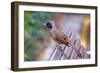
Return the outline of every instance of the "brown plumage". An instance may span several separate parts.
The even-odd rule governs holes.
[[[55,26],[55,25],[54,21],[51,20],[44,24],[45,27],[49,32],[51,36],[54,40],[60,44],[64,44],[69,47],[69,45],[71,45],[78,55],[80,58],[81,56],[81,55],[79,51],[77,49],[71,42],[68,36],[66,35],[62,32],[58,30],[57,29]]]
[[[68,43],[69,42],[70,42],[67,36],[63,34],[63,33],[56,30],[52,31],[54,32],[50,32],[51,37],[57,42],[61,44],[67,44],[65,45],[69,46]]]

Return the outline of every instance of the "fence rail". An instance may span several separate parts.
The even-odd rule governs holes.
[[[77,47],[77,50],[81,53],[82,57],[79,57],[78,55],[71,45],[67,46],[63,44],[60,44],[56,45],[51,54],[48,60],[61,60],[74,59],[86,59],[90,58],[90,54],[87,53],[88,50],[81,45],[80,39],[77,39],[75,33],[71,33],[73,32],[69,33],[70,34],[66,33],[68,37],[69,36],[70,39],[72,44],[76,47]]]

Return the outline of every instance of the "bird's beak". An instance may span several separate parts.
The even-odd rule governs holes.
[[[47,28],[45,24],[43,24],[43,29],[47,30]]]

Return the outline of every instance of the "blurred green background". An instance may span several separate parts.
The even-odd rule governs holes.
[[[37,56],[36,57],[36,53],[38,45],[40,45],[42,41],[44,36],[45,36],[46,33],[44,29],[43,28],[43,23],[51,19],[51,13],[45,12],[38,12],[28,11],[24,11],[24,61],[35,61]]]

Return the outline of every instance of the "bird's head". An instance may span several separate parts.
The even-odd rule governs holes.
[[[55,22],[52,20],[47,21],[45,24],[44,22],[44,27],[50,32],[52,32],[55,28]]]

